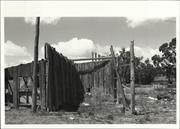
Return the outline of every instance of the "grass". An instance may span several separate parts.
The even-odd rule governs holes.
[[[128,109],[125,114],[121,112],[122,105],[120,104],[118,105],[113,102],[113,97],[104,93],[102,88],[98,88],[92,89],[91,95],[86,94],[84,101],[80,106],[77,112],[64,112],[66,111],[52,112],[48,113],[39,111],[35,114],[31,112],[31,109],[24,108],[20,108],[19,110],[12,109],[5,112],[5,120],[6,124],[134,124],[132,123],[139,124],[176,124],[176,97],[170,101],[164,100],[159,100],[155,101],[148,98],[149,96],[154,97],[161,91],[154,91],[150,86],[141,88],[140,85],[136,90],[136,109],[139,115],[132,115]],[[130,94],[127,92],[126,90],[126,94]]]

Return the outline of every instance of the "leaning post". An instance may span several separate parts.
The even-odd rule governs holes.
[[[36,106],[37,102],[37,93],[38,77],[38,52],[39,36],[39,29],[40,21],[40,17],[36,17],[36,24],[35,37],[34,52],[34,59],[33,74],[33,78],[34,82],[33,80],[32,95],[32,111],[35,112],[36,112],[37,104]]]
[[[117,88],[116,86],[117,90],[117,104],[119,104],[119,91],[121,93],[123,106],[123,112],[125,112],[125,108],[127,107],[126,96],[125,98],[124,90],[122,86],[121,78],[118,72],[118,61],[117,63],[116,58],[114,52],[112,44],[110,48],[111,56],[113,57],[112,60],[113,65],[115,72],[115,73],[117,77]]]
[[[130,78],[131,92],[131,113],[134,114],[135,112],[135,85],[134,87],[135,83],[135,73],[134,58],[134,41],[135,40],[131,41],[130,48]]]

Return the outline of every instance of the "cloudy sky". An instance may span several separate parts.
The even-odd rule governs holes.
[[[110,44],[114,46],[116,52],[122,48],[128,48],[131,40],[135,40],[135,56],[144,56],[144,58],[151,58],[151,56],[158,52],[158,48],[162,43],[169,42],[172,38],[176,36],[176,20],[174,17],[160,18],[154,18],[139,20],[133,20],[129,18],[125,17],[42,17],[41,20],[40,30],[39,53],[39,58],[44,58],[43,49],[44,44],[47,42],[56,48],[57,51],[70,58],[89,57],[91,56],[91,52],[94,51],[102,55],[106,55],[109,51]],[[33,49],[35,33],[35,18],[31,17],[6,17],[4,22],[5,26],[5,66],[9,66],[16,65],[22,63],[26,63],[32,61],[33,57]]]

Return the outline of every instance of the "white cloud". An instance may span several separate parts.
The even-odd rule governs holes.
[[[28,51],[26,47],[22,46],[16,44],[11,41],[8,40],[4,45],[5,57],[5,67],[15,66],[21,64],[25,64],[31,62],[33,59],[31,55]]]
[[[60,19],[60,17],[40,17],[40,20],[41,24],[53,24],[53,25],[57,24]],[[34,17],[25,17],[24,20],[26,23],[34,25],[36,22],[36,18]]]
[[[158,49],[147,48],[143,48],[138,46],[135,46],[134,49],[135,56],[139,57],[143,56],[143,61],[148,58],[151,60],[151,57],[156,54],[157,54],[161,55],[161,51],[160,53]]]
[[[100,46],[102,45],[96,44],[96,52],[101,55],[106,56],[108,56],[110,53],[110,45]],[[120,53],[119,52],[122,48],[117,46],[113,46],[114,53],[116,54]]]
[[[168,17],[158,17],[160,18],[152,17],[127,17],[127,21],[126,21],[129,27],[135,28],[135,27],[143,25],[150,23],[155,23],[162,20],[166,20],[170,18]]]
[[[122,12],[122,16],[126,17],[127,18],[127,22],[129,26],[130,27],[134,27],[132,28],[143,25],[147,23],[149,22],[147,21],[156,22],[160,20],[166,20],[170,18],[174,18],[179,15],[179,8],[176,3],[170,2],[157,2],[147,1],[145,2],[139,3],[133,4],[135,5],[131,4],[126,6],[119,10],[123,11]],[[131,11],[126,11],[129,10]]]
[[[95,50],[98,54],[103,55],[109,55],[110,53],[110,46],[107,45],[103,46],[102,46],[98,44],[96,44],[96,46]]]
[[[86,56],[91,55],[91,52],[95,50],[95,45],[92,40],[86,39],[82,39],[74,38],[70,40],[65,42],[59,42],[55,44],[51,44],[51,46],[52,46],[60,53],[61,53],[69,58],[88,57]],[[44,53],[44,48],[45,47],[41,48],[41,52]],[[45,54],[40,54],[43,55]]]
[[[25,59],[20,59],[19,62],[19,64],[24,64],[29,63],[33,61],[33,57],[29,57]]]
[[[20,46],[16,44],[11,41],[8,40],[5,44],[4,48],[5,46],[5,56],[21,56],[19,57],[26,56],[30,56],[30,54],[28,52],[26,47],[22,46]]]
[[[5,67],[17,66],[17,65],[30,63],[31,61],[32,63],[33,59],[32,57],[28,57],[24,58],[22,57],[17,58],[16,60],[10,61],[9,60],[5,58]]]

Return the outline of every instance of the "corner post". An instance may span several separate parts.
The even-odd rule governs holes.
[[[38,77],[38,52],[39,36],[39,29],[40,21],[40,17],[37,17],[36,20],[36,28],[35,37],[34,52],[34,59],[33,74],[33,78],[34,82],[33,80],[32,95],[32,111],[35,112],[36,112],[37,104],[36,106],[37,102],[37,93]]]
[[[131,113],[134,114],[135,112],[135,85],[134,87],[135,81],[135,73],[134,58],[134,41],[135,40],[131,41],[130,48],[130,78],[131,92]]]

